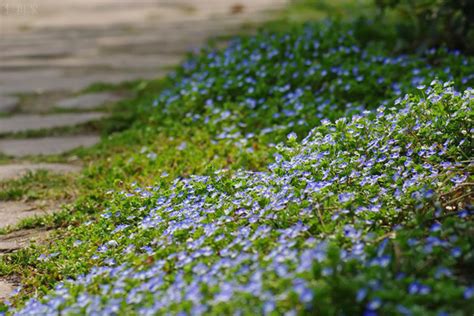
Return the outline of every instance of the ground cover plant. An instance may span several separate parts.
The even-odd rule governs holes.
[[[472,270],[474,240],[471,211],[465,208],[468,198],[465,187],[469,164],[461,162],[470,148],[467,132],[472,128],[467,117],[472,114],[473,90],[456,93],[452,88],[433,83],[426,91],[426,99],[409,95],[400,101],[399,107],[379,108],[375,115],[370,113],[321,125],[300,142],[290,133],[288,147],[280,148],[281,153],[267,171],[258,172],[242,171],[232,174],[220,170],[211,176],[199,176],[175,180],[171,184],[111,193],[112,205],[91,228],[79,227],[75,235],[60,246],[79,251],[85,260],[95,263],[93,269],[75,279],[62,282],[42,302],[32,299],[18,314],[132,313],[152,315],[165,312],[197,314],[208,313],[322,313],[402,313],[409,314],[466,313],[474,308]],[[92,234],[103,235],[102,244],[92,246],[85,241]],[[52,253],[38,258],[45,264],[59,254]]]
[[[77,210],[92,214],[84,225],[70,225],[64,238],[48,247],[24,250],[10,257],[8,264],[25,264],[25,290],[13,299],[12,314],[97,313],[153,314],[171,312],[229,314],[295,313],[342,314],[365,313],[462,314],[473,309],[472,259],[473,235],[470,208],[472,153],[472,107],[473,59],[444,49],[430,50],[422,55],[392,56],[379,46],[360,42],[347,25],[326,24],[236,40],[224,51],[209,50],[191,58],[170,78],[163,93],[132,101],[129,106],[136,106],[135,127],[109,140],[103,147],[113,148],[114,156],[93,164],[86,172],[86,184],[94,192],[78,201]],[[435,79],[452,80],[454,87],[437,83]],[[30,299],[32,287],[40,293],[38,299]],[[284,140],[287,147],[273,145]],[[0,272],[7,265],[0,261]]]
[[[323,119],[331,120],[361,112],[367,109],[374,109],[406,93],[415,91],[418,86],[428,84],[434,79],[454,82],[459,89],[474,84],[474,68],[472,59],[457,52],[444,49],[431,49],[420,55],[404,55],[392,56],[377,45],[366,44],[358,40],[353,31],[354,24],[329,23],[299,27],[283,34],[263,32],[257,36],[234,40],[224,51],[209,50],[189,59],[172,75],[170,87],[160,94],[153,105],[157,110],[152,114],[152,121],[157,121],[162,125],[167,122],[173,125],[184,117],[195,124],[203,124],[217,134],[217,139],[249,139],[270,133],[266,139],[282,139],[290,130],[303,136]]]
[[[398,21],[395,22],[398,36],[401,40],[405,41],[405,46],[419,47],[424,46],[448,45],[451,49],[461,49],[465,51],[474,52],[472,41],[474,37],[474,2],[467,0],[429,0],[425,1],[405,0],[374,0],[375,3],[380,10],[380,19],[384,19],[388,13],[395,13],[398,17]]]

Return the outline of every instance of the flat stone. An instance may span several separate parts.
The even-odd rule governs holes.
[[[34,242],[42,242],[47,239],[49,235],[49,231],[45,229],[26,229],[17,231],[4,235],[0,235],[0,253],[8,253],[13,252],[20,249],[28,246]]]
[[[21,220],[37,216],[43,216],[51,214],[59,209],[58,207],[46,208],[42,208],[36,205],[22,202],[14,201],[0,201],[0,216],[1,220],[0,224],[0,228],[4,228],[10,226],[18,224]]]
[[[0,113],[9,113],[15,110],[16,109],[18,105],[18,101],[19,101],[17,97],[5,96],[0,96]]]
[[[51,114],[47,115],[27,114],[16,115],[0,119],[0,134],[22,132],[33,130],[46,129],[71,126],[81,124],[100,119],[106,116],[106,113],[93,112],[91,113],[73,113]]]
[[[3,302],[8,299],[9,296],[11,295],[15,288],[15,285],[12,283],[4,279],[0,279],[0,303]]]
[[[62,71],[62,74],[56,73],[56,78],[60,77],[64,80],[69,81],[76,73],[80,76],[85,76],[86,73],[99,75],[96,70],[107,73],[121,72],[125,70],[133,72],[157,71],[161,69],[172,67],[177,64],[182,60],[181,56],[174,53],[156,53],[156,47],[163,46],[162,42],[155,42],[153,43],[140,43],[132,47],[122,46],[118,48],[112,47],[103,47],[103,52],[99,50],[92,56],[83,57],[73,56],[65,58],[55,58],[50,60],[23,58],[16,58],[8,60],[2,60],[0,67],[0,71],[10,73],[13,71],[18,73],[25,72],[32,72],[32,69],[45,67],[46,61],[49,67]],[[39,78],[34,79],[34,72],[29,81],[39,87],[52,87],[50,82],[39,83]],[[7,91],[18,91],[15,87],[9,88],[14,82],[7,82],[3,81]],[[105,52],[115,50],[110,56],[104,57]],[[54,73],[49,73],[50,77],[54,78]],[[177,47],[189,47],[183,44]],[[64,84],[58,83],[57,88]],[[182,49],[181,54],[187,51]],[[176,49],[175,45],[171,48]],[[2,75],[0,78],[7,76]],[[120,53],[116,52],[120,49]]]
[[[35,172],[41,170],[46,170],[50,172],[62,174],[64,173],[77,172],[81,170],[81,166],[67,164],[51,163],[24,163],[20,164],[14,164],[0,165],[0,181],[9,180],[19,178],[30,172]]]
[[[45,72],[44,76],[38,75],[39,70],[23,71],[0,71],[0,91],[3,93],[30,93],[34,92],[39,93],[61,90],[76,91],[83,89],[92,84],[100,82],[115,83],[140,79],[150,79],[164,76],[167,72],[163,70],[150,69],[146,70],[132,71],[129,69],[108,70],[104,69],[97,73],[92,73],[90,68],[79,68],[78,73],[63,73],[59,68],[54,71]],[[98,71],[99,67],[94,67],[93,71]],[[9,76],[15,76],[10,79]],[[79,73],[83,71],[86,73]]]
[[[172,0],[138,1],[94,0],[33,0],[34,4],[28,11],[21,14],[9,14],[1,16],[0,67],[0,95],[9,95],[24,93],[47,93],[60,91],[77,92],[91,84],[99,82],[116,83],[133,80],[157,78],[167,74],[170,66],[178,63],[187,51],[200,48],[212,37],[240,32],[244,23],[259,23],[273,16],[273,12],[285,6],[290,0]],[[52,102],[44,106],[48,108],[57,102]],[[24,101],[20,108],[24,111]]]
[[[15,157],[22,157],[32,155],[46,155],[61,154],[79,147],[88,147],[94,145],[100,141],[100,137],[93,135],[85,135],[83,136],[48,137],[29,139],[22,139],[0,140],[0,153]]]
[[[109,93],[96,93],[94,94],[87,94],[61,100],[57,103],[57,107],[64,109],[70,109],[85,110],[97,108],[105,104],[110,103],[117,102],[120,98],[116,95]]]

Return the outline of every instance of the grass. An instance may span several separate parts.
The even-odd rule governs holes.
[[[349,21],[353,21],[361,16],[372,16],[376,13],[371,0],[335,0],[331,1],[325,0],[320,1],[310,0],[294,0],[287,10],[282,11],[282,18],[288,23],[299,23],[321,21],[328,18]]]

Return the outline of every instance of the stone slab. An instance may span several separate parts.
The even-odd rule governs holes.
[[[15,285],[6,280],[2,279],[0,279],[0,303],[3,302],[8,299],[8,298],[14,290],[15,289]]]
[[[58,29],[75,26],[80,27],[106,27],[112,25],[134,25],[142,23],[154,23],[158,24],[175,21],[184,22],[194,21],[198,19],[209,19],[216,16],[227,17],[239,14],[243,19],[252,13],[269,9],[275,9],[287,3],[287,0],[178,0],[130,1],[104,0],[70,0],[66,2],[58,0],[41,0],[30,10],[29,14],[15,15],[14,14],[3,16],[3,27],[5,33],[17,33],[21,31],[25,32],[37,29]],[[241,6],[241,10],[235,11],[236,5]],[[20,28],[25,25],[29,26],[27,30]]]
[[[72,0],[67,2],[56,0],[42,0],[35,4],[35,10],[31,14],[21,15],[14,14],[2,16],[0,49],[2,62],[0,66],[0,93],[4,95],[17,93],[48,92],[61,90],[78,91],[95,82],[109,82],[113,83],[130,80],[155,78],[166,74],[169,66],[178,63],[186,51],[200,47],[206,43],[209,37],[233,33],[240,30],[242,23],[262,22],[273,11],[283,7],[290,0],[164,0],[135,2],[110,0]]]
[[[10,253],[29,246],[33,243],[45,243],[50,234],[51,231],[43,228],[37,229],[28,229],[16,231],[5,235],[0,235],[0,256]],[[8,299],[13,293],[16,288],[20,285],[18,277],[11,276],[9,277],[0,277],[0,303]],[[0,204],[0,211],[2,207]]]
[[[36,74],[40,70],[23,71],[0,71],[0,92],[5,94],[26,93],[41,93],[60,90],[77,91],[83,89],[92,84],[100,82],[111,83],[119,83],[124,81],[128,81],[140,79],[149,79],[162,77],[168,72],[153,69],[143,70],[136,72],[129,69],[113,70],[99,69],[99,67],[94,67],[94,73],[91,73],[91,68],[83,67],[78,72],[64,73],[60,68],[55,71],[47,72],[43,77]],[[15,72],[15,77],[11,79],[8,77]]]
[[[24,163],[20,164],[14,164],[0,165],[0,181],[10,180],[19,178],[30,172],[35,172],[41,170],[46,170],[50,172],[63,174],[62,173],[78,172],[81,170],[81,166],[67,164],[51,163]]]
[[[42,242],[47,239],[49,235],[49,231],[45,229],[26,229],[17,231],[4,235],[0,235],[0,253],[8,253],[13,252],[20,249],[28,246],[34,242]]]
[[[50,137],[27,139],[10,139],[0,140],[0,153],[15,157],[22,157],[32,155],[51,155],[64,153],[79,147],[89,147],[94,145],[100,141],[100,137],[93,135],[80,135],[78,136]]]
[[[27,114],[16,115],[0,119],[0,134],[23,132],[32,130],[47,129],[72,126],[98,120],[105,117],[106,113],[94,112],[89,113],[73,113],[51,114],[47,115]]]
[[[35,74],[31,69],[50,67],[61,71],[61,76],[66,80],[70,80],[69,77],[74,77],[75,73],[82,76],[86,76],[86,72],[90,74],[97,74],[98,71],[110,73],[127,71],[128,72],[140,72],[157,71],[173,67],[182,60],[181,54],[184,54],[189,44],[173,45],[171,49],[181,48],[180,56],[173,53],[166,54],[153,51],[159,43],[141,43],[136,45],[132,48],[122,46],[117,48],[112,46],[103,48],[103,52],[99,51],[93,55],[84,57],[74,56],[63,58],[55,58],[50,60],[27,58],[16,58],[8,60],[2,60],[0,67],[0,71],[8,73],[14,72],[18,73],[27,72],[32,72],[32,77],[28,79],[32,84],[36,81],[31,80]],[[6,82],[2,74],[2,81],[5,86],[5,91],[15,91],[14,87],[8,88],[15,81]],[[47,83],[40,84],[37,77],[36,85],[45,87],[52,86]],[[113,51],[111,55],[106,57],[104,55],[109,51]],[[47,75],[53,75],[53,72]]]
[[[13,111],[17,108],[18,104],[18,100],[19,101],[17,97],[7,96],[0,96],[0,113],[9,113]]]
[[[99,107],[105,104],[116,102],[121,99],[118,96],[111,93],[97,93],[93,94],[87,94],[61,100],[57,103],[57,107],[64,109],[87,110],[94,109]]]
[[[22,202],[14,201],[0,201],[0,228],[5,228],[9,226],[13,226],[18,224],[21,220],[37,216],[44,216],[52,213],[59,209],[56,207],[49,208],[49,207],[42,208],[36,205]]]

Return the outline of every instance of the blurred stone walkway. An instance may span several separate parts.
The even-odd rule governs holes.
[[[0,120],[0,134],[35,130],[37,125],[44,129],[44,122],[55,122],[55,126],[74,125],[76,121],[84,122],[79,116],[75,119],[59,118],[60,122],[53,119],[37,116],[38,123],[6,123],[17,114],[34,113],[47,114],[57,108],[76,112],[93,110],[108,102],[117,101],[117,96],[92,95],[70,102],[76,92],[96,82],[115,83],[129,80],[164,76],[171,68],[180,62],[186,52],[199,48],[211,37],[235,33],[246,23],[258,23],[269,17],[272,11],[282,8],[286,0],[95,0],[3,0],[0,15],[0,113],[4,113]],[[25,105],[21,103],[22,96],[28,96],[32,103]],[[9,154],[14,156],[14,152],[26,152],[22,150],[8,150]],[[0,139],[0,149],[6,146]],[[7,146],[15,146],[10,141]],[[27,151],[34,154],[34,149]]]
[[[269,16],[267,12],[280,8],[287,0],[157,0],[153,1],[113,0],[4,0],[0,3],[11,3],[10,11],[4,12],[0,17],[0,97],[22,93],[43,93],[56,90],[74,91],[96,82],[119,82],[132,79],[157,77],[166,73],[170,66],[176,65],[187,51],[200,47],[208,38],[218,35],[229,34],[239,30],[243,23],[258,22]],[[27,12],[15,13],[14,8],[18,8]]]

